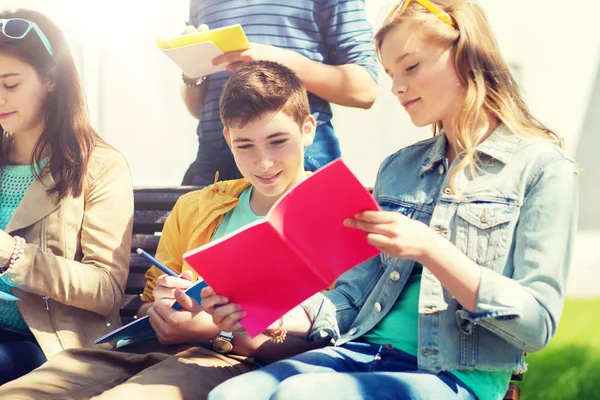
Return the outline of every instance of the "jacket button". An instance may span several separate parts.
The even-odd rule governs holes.
[[[377,301],[374,305],[374,309],[377,313],[381,312],[382,308],[382,305],[378,302]]]
[[[438,169],[438,171],[440,175],[444,174],[445,170],[444,166],[442,165],[440,165]]]
[[[481,215],[480,216],[480,221],[483,223],[487,223],[488,221],[487,209],[484,209]]]
[[[395,271],[394,271],[390,273],[389,278],[390,280],[394,281],[398,281],[400,279],[400,275],[399,272]]]
[[[451,188],[449,187],[448,187],[444,189],[444,194],[450,195],[454,193],[453,192]]]
[[[353,335],[357,332],[357,329],[356,328],[352,328],[348,331],[348,335],[352,336]]]

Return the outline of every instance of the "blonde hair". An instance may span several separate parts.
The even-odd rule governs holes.
[[[459,148],[466,153],[451,176],[451,187],[457,174],[468,165],[472,175],[476,177],[479,163],[474,150],[488,132],[490,126],[489,113],[497,118],[511,133],[545,138],[562,147],[562,141],[557,135],[532,116],[520,93],[518,86],[501,54],[486,17],[479,6],[468,0],[436,0],[432,2],[452,17],[456,27],[446,24],[414,0],[401,15],[388,17],[374,38],[378,52],[386,35],[397,26],[409,22],[417,27],[427,40],[432,40],[443,46],[454,46],[455,54],[454,63],[461,85],[466,91],[463,103],[455,122]],[[432,125],[434,135],[440,134],[443,128],[441,120]]]

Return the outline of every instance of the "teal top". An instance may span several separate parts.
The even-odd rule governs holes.
[[[418,353],[418,307],[422,269],[422,265],[416,263],[405,287],[390,312],[370,331],[363,336],[364,340],[370,343],[383,345],[391,344],[398,349],[416,357]],[[476,370],[464,371],[449,371],[474,393],[479,400],[494,400],[503,398],[508,386],[512,373],[508,371],[490,371]]]
[[[6,165],[2,167],[2,173],[0,191],[0,229],[4,230],[7,226],[15,211],[35,178],[31,165]],[[30,334],[30,331],[14,301],[0,300],[0,329],[8,330],[24,334]],[[0,291],[7,293],[12,294],[12,290],[15,286],[2,275],[0,278]],[[40,170],[45,166],[50,158],[45,158],[40,163]]]
[[[226,213],[224,219],[217,229],[211,241],[218,239],[240,228],[256,221],[265,218],[256,215],[250,207],[250,200],[252,193],[254,187],[250,186],[241,193],[239,197],[239,202],[233,209]]]

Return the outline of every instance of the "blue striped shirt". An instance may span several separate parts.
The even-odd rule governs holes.
[[[206,24],[212,29],[237,24],[241,24],[250,42],[266,44],[293,50],[312,60],[330,65],[358,64],[364,67],[375,80],[377,79],[377,63],[372,42],[372,28],[366,20],[365,0],[288,0],[284,1],[264,0],[191,0],[189,23],[195,26]],[[219,99],[223,85],[229,76],[229,72],[221,72],[210,75],[204,84],[208,85],[197,132],[199,137],[199,151],[196,163],[198,168],[208,172],[227,166],[234,161],[222,135],[223,128],[219,115]],[[309,93],[311,110],[319,125],[329,122],[332,117],[330,103]]]

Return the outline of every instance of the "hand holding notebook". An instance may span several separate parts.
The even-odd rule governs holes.
[[[183,35],[169,40],[159,39],[157,42],[158,47],[173,61],[180,67],[187,77],[197,78],[227,69],[225,64],[217,65],[213,65],[212,61],[217,57],[226,53],[246,50],[250,48],[250,44],[240,24],[215,29]]]

